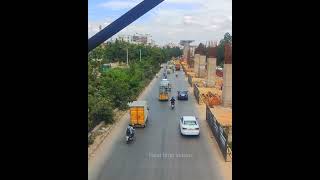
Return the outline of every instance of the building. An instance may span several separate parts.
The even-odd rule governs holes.
[[[148,40],[147,36],[141,36],[143,35],[139,36],[140,35],[135,35],[133,36],[132,37],[132,42],[139,44],[147,44]]]
[[[135,33],[135,35],[118,35],[117,40],[124,41],[130,43],[137,44],[141,44],[153,46],[155,45],[155,42],[152,38],[151,40],[151,35],[147,34],[143,35],[141,34]]]
[[[164,45],[171,48],[178,47],[180,47],[176,44],[172,43],[167,43],[169,44]]]
[[[120,41],[124,41],[130,43],[132,42],[132,37],[129,35],[119,35],[116,39]]]

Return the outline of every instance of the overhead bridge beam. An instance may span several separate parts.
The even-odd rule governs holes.
[[[110,24],[102,30],[93,36],[88,40],[88,53],[92,50],[111,37],[133,22],[140,17],[159,4],[165,0],[144,0],[126,13]]]

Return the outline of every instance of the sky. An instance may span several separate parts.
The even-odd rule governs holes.
[[[232,36],[232,0],[164,0],[164,1],[112,37],[113,39],[119,35],[133,35],[134,33],[145,34],[150,34],[157,45],[164,45],[170,43],[178,44],[182,40],[194,40],[193,46],[201,42],[204,43],[207,41],[218,41],[223,38],[223,35],[228,31]],[[88,37],[91,37],[99,31],[99,24],[103,28],[115,20],[142,1],[143,0],[88,0]]]

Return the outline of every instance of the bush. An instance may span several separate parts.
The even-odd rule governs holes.
[[[88,146],[92,144],[93,144],[94,140],[94,139],[93,135],[92,135],[88,137]]]
[[[109,101],[104,98],[97,98],[94,96],[89,96],[89,100],[88,103],[89,107],[88,118],[88,132],[89,132],[97,125],[101,122],[104,121],[106,124],[114,122],[113,121],[113,113],[112,108],[109,102]]]
[[[124,69],[113,69],[109,71],[103,77],[101,81],[102,81],[103,90],[102,95],[104,97],[109,98],[113,108],[118,108],[121,110],[125,110],[127,107],[127,102],[131,100],[130,98],[132,94],[130,90],[129,81],[130,83],[130,78],[128,74],[128,70]]]

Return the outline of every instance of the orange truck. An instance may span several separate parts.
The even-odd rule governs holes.
[[[130,121],[129,123],[134,127],[145,127],[147,123],[148,119],[148,114],[149,110],[148,106],[147,101],[134,101],[131,103],[129,103],[130,111]]]
[[[180,69],[180,64],[176,63],[178,64],[175,64],[175,68],[178,72]]]

